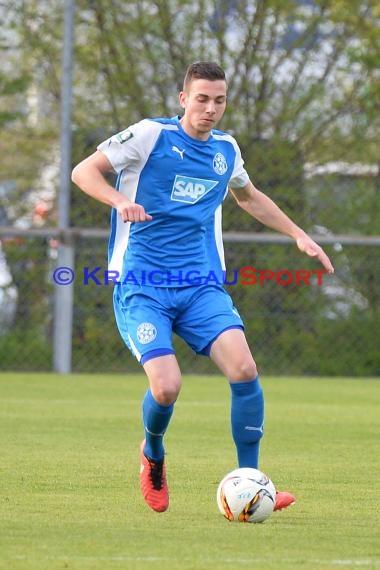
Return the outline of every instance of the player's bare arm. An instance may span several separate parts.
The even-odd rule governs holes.
[[[142,222],[151,220],[153,217],[146,213],[142,206],[132,202],[111,186],[106,179],[106,175],[114,171],[112,166],[107,157],[101,151],[96,151],[81,162],[73,169],[72,176],[72,181],[84,192],[99,201],[116,209],[124,222]]]
[[[237,189],[230,189],[239,206],[253,217],[269,228],[291,237],[295,240],[299,250],[312,257],[316,257],[329,273],[334,273],[334,268],[329,258],[322,248],[307,234],[288,217],[271,199],[255,187],[252,182],[248,182],[244,187]]]

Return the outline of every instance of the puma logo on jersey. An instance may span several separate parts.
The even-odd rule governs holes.
[[[196,178],[179,175],[176,175],[172,189],[171,200],[193,204],[197,202],[215,187],[219,183],[216,181]]]
[[[183,155],[185,151],[185,149],[184,149],[181,151],[177,146],[173,145],[171,150],[179,154],[181,158],[182,159],[183,159]]]

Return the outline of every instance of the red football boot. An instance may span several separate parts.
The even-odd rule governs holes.
[[[169,499],[168,488],[166,478],[164,459],[157,461],[152,460],[144,455],[145,441],[144,439],[140,447],[140,458],[141,462],[140,475],[140,486],[143,497],[149,507],[155,511],[160,512],[166,511],[169,505]]]
[[[287,492],[276,491],[276,503],[274,509],[274,511],[279,511],[284,509],[294,504],[296,501],[295,497],[291,494]]]

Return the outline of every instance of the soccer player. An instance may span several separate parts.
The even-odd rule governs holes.
[[[195,352],[210,357],[229,382],[231,390],[231,427],[239,467],[258,467],[259,447],[263,432],[264,402],[256,365],[247,342],[241,317],[223,286],[224,257],[221,230],[221,206],[229,190],[242,209],[265,225],[294,239],[300,251],[317,258],[329,273],[335,271],[326,253],[268,197],[254,186],[246,172],[238,144],[232,136],[215,129],[226,109],[227,85],[224,70],[214,62],[197,62],[188,67],[179,99],[183,114],[172,118],[144,119],[101,143],[95,152],[74,167],[72,179],[85,193],[112,207],[111,231],[109,246],[109,269],[119,280],[114,289],[114,309],[118,328],[125,343],[144,368],[150,385],[141,404],[145,436],[140,448],[141,465],[140,486],[145,501],[154,511],[163,512],[169,507],[169,496],[165,470],[163,439],[181,388],[181,374],[172,343],[173,332],[182,337]],[[275,509],[280,510],[295,502],[294,496],[286,492],[277,492]],[[117,173],[116,190],[106,181],[108,172]]]

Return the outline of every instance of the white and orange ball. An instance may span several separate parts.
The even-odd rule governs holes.
[[[274,484],[267,475],[257,469],[249,468],[240,468],[232,471],[225,476],[221,481],[217,490],[217,502],[220,512],[230,521],[257,523],[264,522],[272,513],[275,507],[276,495],[276,490]]]

